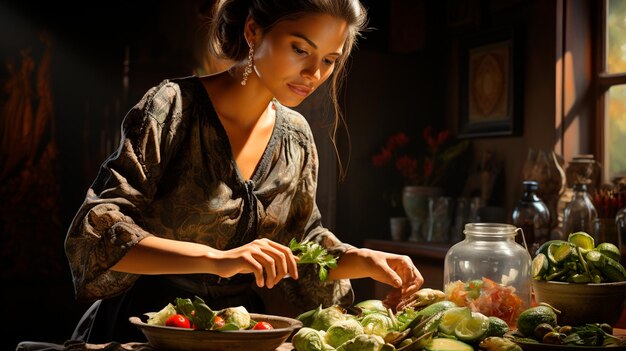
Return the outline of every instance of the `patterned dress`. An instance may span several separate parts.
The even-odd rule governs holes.
[[[124,118],[121,145],[103,164],[68,232],[65,247],[72,273],[76,297],[81,300],[107,299],[125,294],[133,288],[140,276],[110,270],[136,243],[149,236],[200,243],[222,250],[234,248],[259,238],[267,238],[286,245],[292,238],[314,240],[338,256],[351,246],[342,243],[323,226],[315,200],[318,162],[315,144],[308,123],[300,114],[276,102],[276,121],[270,140],[250,180],[244,180],[238,172],[226,133],[199,78],[194,76],[175,80],[167,80],[149,90],[143,98]],[[276,288],[294,305],[304,310],[323,305],[351,303],[353,296],[349,281],[320,282],[314,267],[300,266],[300,280],[283,279]],[[210,300],[237,291],[250,290],[254,282],[253,274],[239,275],[227,280],[207,273],[170,276],[159,276],[165,284],[174,285],[181,290]],[[190,296],[168,296],[172,302],[175,297],[194,297]],[[234,290],[219,287],[237,286]],[[152,306],[153,310],[163,306]]]

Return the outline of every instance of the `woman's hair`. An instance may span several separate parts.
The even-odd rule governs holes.
[[[293,20],[309,14],[327,14],[346,21],[349,27],[349,32],[343,48],[342,59],[337,61],[330,83],[330,93],[335,113],[335,122],[332,130],[331,137],[337,153],[336,136],[339,123],[345,124],[338,102],[338,94],[345,76],[346,61],[361,32],[365,30],[367,19],[367,13],[359,0],[217,0],[214,9],[209,35],[209,52],[215,57],[236,61],[241,61],[247,57],[249,48],[244,35],[244,27],[246,19],[250,16],[262,28],[263,32],[268,32],[278,23],[284,20]],[[344,172],[341,162],[339,162],[340,176],[343,176]]]

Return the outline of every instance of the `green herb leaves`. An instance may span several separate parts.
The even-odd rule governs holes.
[[[336,258],[327,252],[323,247],[316,243],[311,241],[299,243],[294,237],[289,243],[289,247],[291,250],[299,259],[297,263],[298,265],[305,264],[317,264],[319,269],[318,274],[320,281],[325,281],[328,276],[328,269],[336,268],[337,264]]]

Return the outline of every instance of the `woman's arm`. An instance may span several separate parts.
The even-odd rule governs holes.
[[[352,279],[369,277],[373,279],[400,289],[402,296],[406,296],[418,290],[424,282],[422,275],[414,265],[408,256],[399,255],[373,250],[361,248],[353,248],[346,251],[339,260],[337,267],[329,272],[329,279]]]
[[[267,239],[259,239],[240,247],[230,250],[221,251],[202,244],[167,239],[153,236],[149,236],[134,245],[111,269],[119,272],[137,274],[182,274],[205,273],[214,274],[228,278],[240,273],[251,273],[255,275],[257,285],[261,287],[266,286],[270,289],[275,285],[287,274],[296,279],[298,278],[296,259],[289,248]]]

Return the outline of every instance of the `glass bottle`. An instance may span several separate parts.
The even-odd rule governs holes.
[[[528,180],[523,182],[523,195],[517,203],[512,214],[512,223],[517,227],[522,229],[523,234],[517,242],[523,242],[521,238],[525,239],[525,242],[528,247],[533,247],[531,254],[540,245],[549,239],[550,221],[550,211],[544,202],[537,196],[536,192],[538,188],[538,182]]]
[[[448,300],[452,301],[461,306],[467,306],[486,315],[496,316],[506,321],[511,328],[515,325],[518,315],[530,306],[531,296],[531,257],[527,250],[514,240],[519,228],[509,224],[489,223],[467,223],[463,232],[465,236],[464,240],[452,246],[447,253],[444,262],[444,288]]]
[[[593,235],[593,225],[594,221],[597,217],[597,213],[587,189],[586,184],[576,183],[573,188],[573,194],[570,203],[565,207],[564,211],[563,230],[565,237],[572,233],[580,231]],[[597,242],[600,238],[594,238]]]
[[[619,209],[616,215],[615,222],[617,230],[617,245],[623,253],[623,247],[626,243],[626,207]],[[622,253],[622,263],[626,262],[624,255]]]

